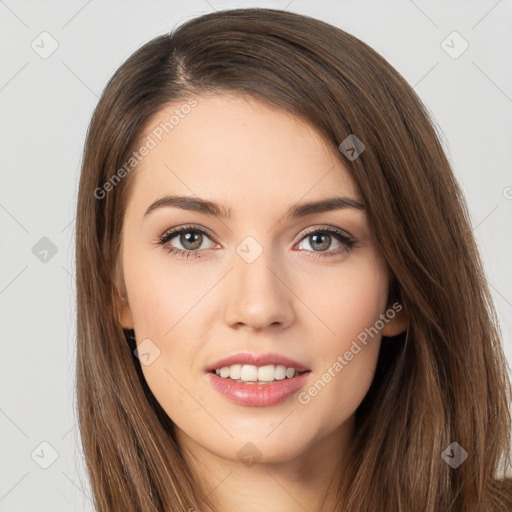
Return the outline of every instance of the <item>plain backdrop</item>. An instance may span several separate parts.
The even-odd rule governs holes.
[[[474,228],[499,316],[508,361],[512,361],[512,171],[512,1],[372,1],[284,0],[253,2],[204,0],[188,1],[38,1],[0,0],[0,222],[2,239],[0,257],[0,335],[1,339],[0,378],[0,512],[68,512],[93,510],[78,437],[74,407],[74,367],[76,351],[74,289],[74,214],[83,144],[91,114],[108,79],[132,52],[149,40],[192,17],[216,10],[238,7],[272,7],[309,15],[329,22],[362,39],[386,58],[413,86],[434,117],[455,172],[466,195]]]

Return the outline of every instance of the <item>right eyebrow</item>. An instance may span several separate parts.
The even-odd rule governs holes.
[[[227,218],[231,218],[231,209],[227,210],[220,204],[207,200],[196,197],[182,196],[176,196],[166,195],[153,202],[146,210],[144,217],[150,214],[157,209],[170,206],[180,208],[186,210],[195,211],[209,215],[218,217]]]

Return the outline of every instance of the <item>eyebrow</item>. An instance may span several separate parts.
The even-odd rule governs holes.
[[[227,219],[231,218],[231,208],[227,209],[218,203],[196,197],[184,196],[166,195],[154,201],[145,211],[144,218],[156,210],[165,207],[176,207],[185,210],[199,212],[208,215]],[[300,203],[291,206],[284,216],[284,218],[298,218],[313,214],[322,213],[335,210],[344,209],[348,209],[365,210],[364,206],[355,199],[348,197],[333,197],[311,202]]]

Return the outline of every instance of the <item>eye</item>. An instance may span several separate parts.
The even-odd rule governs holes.
[[[183,226],[183,227],[166,232],[158,239],[157,243],[164,246],[175,239],[177,240],[167,248],[168,252],[180,256],[187,258],[200,256],[199,251],[208,248],[203,246],[204,242],[210,238],[209,234],[205,231],[194,226]],[[183,248],[175,247],[175,244],[179,244]]]
[[[303,236],[298,245],[298,250],[309,252],[311,257],[329,257],[348,253],[351,249],[357,245],[356,240],[337,228],[331,227],[311,230]],[[211,239],[211,236],[203,229],[193,226],[184,226],[179,228],[170,230],[157,239],[156,243],[165,247],[170,254],[185,258],[193,258],[202,257],[202,251],[219,244],[212,242],[210,246],[204,247],[204,243]],[[328,250],[333,244],[333,241],[339,246],[333,250]],[[305,241],[307,247],[302,247]],[[180,244],[181,248],[175,245]]]
[[[328,257],[343,254],[348,252],[357,244],[354,238],[335,228],[323,228],[310,231],[301,239],[300,245],[305,241],[307,242],[306,249],[308,252],[312,252],[311,257]],[[334,250],[326,251],[332,246],[333,240],[338,243],[339,247]],[[303,250],[304,248],[299,246],[299,249]],[[310,251],[307,246],[311,249]]]

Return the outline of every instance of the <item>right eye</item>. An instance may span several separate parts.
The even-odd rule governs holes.
[[[206,248],[200,248],[206,240],[211,238],[209,236],[205,231],[194,226],[185,226],[180,228],[174,229],[165,233],[159,238],[158,243],[165,247],[169,253],[186,258],[193,257],[201,257],[199,253]],[[176,247],[172,244],[166,247],[173,239],[177,239],[175,243],[179,243],[182,248]]]

